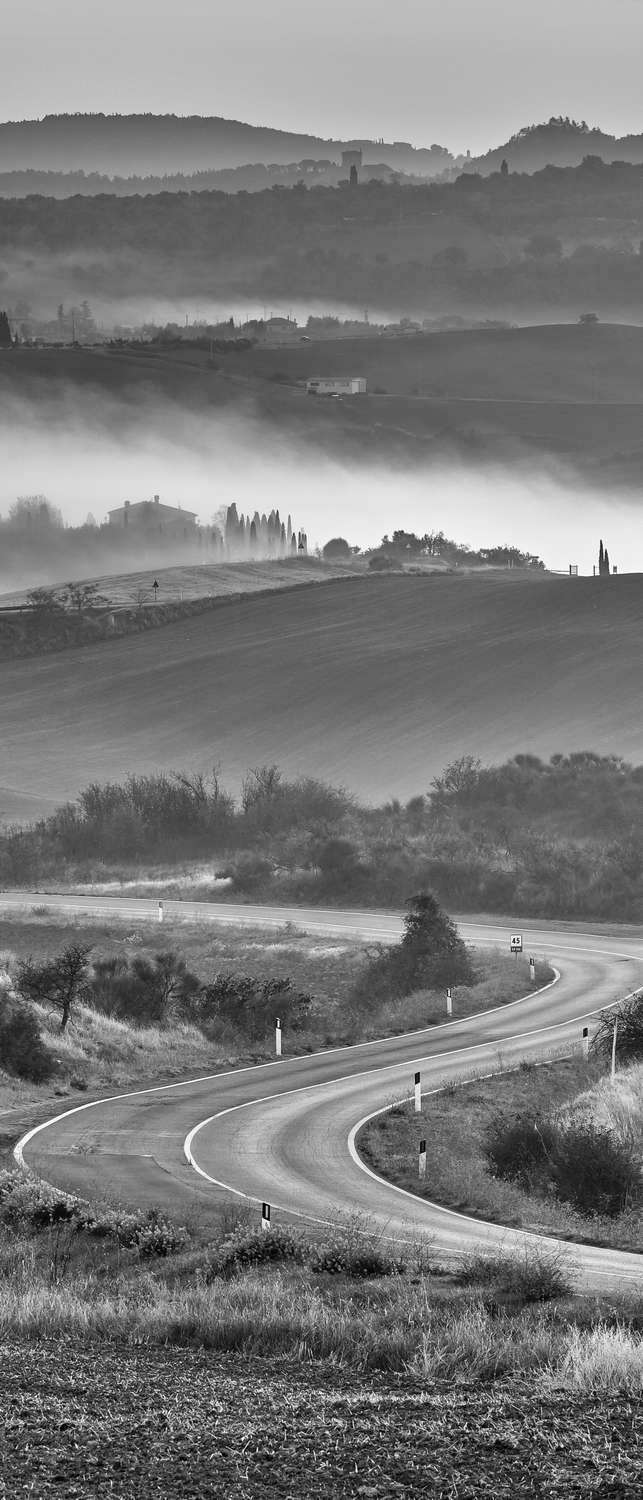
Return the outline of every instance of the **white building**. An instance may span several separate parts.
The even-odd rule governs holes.
[[[337,396],[367,394],[367,382],[365,378],[352,376],[327,376],[325,377],[313,377],[307,380],[306,389],[308,394],[319,396]]]

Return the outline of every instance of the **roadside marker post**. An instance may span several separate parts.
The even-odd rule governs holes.
[[[615,1083],[616,1067],[616,1047],[617,1041],[618,1019],[616,1016],[614,1022],[611,1059],[611,1082]]]
[[[271,1209],[270,1204],[264,1202],[262,1204],[261,1227],[262,1231],[269,1231],[271,1227]]]
[[[583,1027],[582,1034],[582,1053],[585,1060],[588,1060],[589,1054],[589,1027]]]
[[[452,1016],[452,993],[451,988],[447,988],[446,993],[446,1013],[448,1017]]]
[[[282,1030],[280,1018],[276,1018],[275,1025],[275,1050],[276,1056],[280,1057],[282,1054]]]
[[[530,974],[530,980],[532,983],[535,982],[536,976],[536,962],[535,957],[531,956],[529,960]]]
[[[419,1071],[414,1074],[414,1105],[416,1113],[421,1113],[421,1076]]]
[[[426,1139],[421,1139],[419,1145],[418,1167],[420,1180],[426,1177]]]
[[[163,902],[159,900],[158,905],[158,919],[159,923],[163,922],[164,913],[163,906]]]

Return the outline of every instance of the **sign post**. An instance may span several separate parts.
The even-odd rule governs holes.
[[[512,934],[510,937],[510,951],[516,957],[523,952],[523,940],[521,934]]]
[[[416,1113],[421,1113],[421,1076],[419,1071],[415,1073],[414,1080],[414,1105]]]

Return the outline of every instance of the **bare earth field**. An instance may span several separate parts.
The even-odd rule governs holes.
[[[424,790],[448,761],[467,752],[495,761],[526,749],[541,755],[586,748],[640,759],[643,724],[641,637],[643,590],[638,574],[602,580],[490,574],[485,576],[369,577],[231,602],[223,608],[145,634],[0,665],[3,726],[0,766],[0,816],[7,821],[41,816],[94,780],[121,778],[129,771],[220,764],[224,782],[234,790],[249,766],[276,762],[289,774],[307,774],[347,786],[363,799],[405,798]]]
[[[578,1396],[562,1391],[535,1400],[532,1393],[511,1381],[439,1386],[406,1376],[355,1374],[275,1360],[248,1359],[191,1349],[123,1348],[105,1341],[98,1349],[56,1337],[29,1342],[12,1339],[1,1343],[0,1399],[4,1408],[2,1498],[113,1495],[122,1500],[202,1500],[227,1495],[232,1500],[270,1496],[291,1500],[304,1491],[309,1500],[378,1500],[399,1495],[504,1500],[519,1495],[633,1497],[640,1493],[641,1465],[636,1401],[624,1396]]]

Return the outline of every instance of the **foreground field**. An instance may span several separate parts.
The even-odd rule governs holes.
[[[472,752],[494,760],[528,747],[538,754],[585,747],[637,757],[643,726],[640,694],[632,691],[632,664],[639,661],[643,596],[637,575],[605,580],[490,575],[469,577],[432,576],[358,579],[235,602],[221,609],[141,636],[32,659],[28,675],[19,661],[0,664],[4,716],[0,779],[0,814],[6,821],[42,815],[92,781],[118,778],[132,769],[220,764],[224,782],[233,788],[249,764],[277,762],[287,773],[315,775],[348,786],[362,798],[383,800],[423,792],[434,775],[452,758]],[[41,729],[47,723],[47,755],[43,756]]]
[[[462,1377],[468,1350],[461,1344],[456,1381],[403,1373],[358,1373],[281,1356],[232,1356],[198,1347],[127,1347],[110,1340],[86,1344],[69,1332],[29,1340],[7,1333],[0,1339],[0,1395],[5,1411],[1,1496],[76,1497],[110,1493],[122,1500],[200,1500],[225,1494],[238,1500],[305,1494],[313,1500],[386,1500],[398,1494],[512,1500],[516,1493],[563,1497],[593,1495],[635,1499],[642,1479],[637,1387],[575,1392],[572,1371],[538,1380],[503,1379],[475,1383]]]

